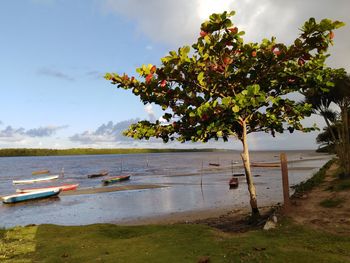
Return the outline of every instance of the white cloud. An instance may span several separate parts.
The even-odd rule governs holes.
[[[156,118],[152,104],[147,104],[144,108],[144,109],[148,116],[149,120],[149,121],[153,122],[157,119]]]
[[[265,0],[266,1],[243,0],[194,0],[190,1],[184,0],[151,0],[147,1],[137,0],[104,0],[104,8],[109,11],[122,16],[133,21],[136,25],[136,30],[149,37],[152,41],[169,44],[172,50],[173,49],[183,45],[193,43],[199,35],[200,24],[209,17],[210,13],[235,10],[236,14],[233,18],[233,22],[242,30],[246,31],[245,41],[259,42],[266,37],[276,36],[278,41],[285,42],[290,42],[298,36],[300,27],[308,18],[313,17],[317,19],[327,18],[344,21],[348,26],[336,32],[335,46],[332,50],[332,56],[329,61],[331,66],[338,67],[345,67],[349,72],[350,48],[350,16],[347,14],[350,9],[350,1],[346,0],[328,1],[330,0],[308,1],[297,0],[293,1]]]

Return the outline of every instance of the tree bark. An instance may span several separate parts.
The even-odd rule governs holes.
[[[337,140],[331,125],[327,117],[321,114],[323,117],[326,123],[326,125],[328,128],[331,134],[331,136],[335,145],[337,142]]]
[[[249,151],[247,141],[247,125],[245,120],[243,121],[242,122],[243,132],[242,134],[241,141],[243,145],[243,153],[241,153],[241,157],[243,162],[247,182],[248,186],[248,190],[250,195],[250,203],[252,211],[252,218],[255,219],[260,217],[260,215],[257,203],[256,192],[255,186],[253,180],[252,173],[251,175],[250,162]]]
[[[350,177],[350,151],[349,132],[349,128],[348,109],[348,104],[345,100],[343,107],[341,108],[342,114],[343,137],[343,155],[338,157],[342,159],[342,160],[344,167],[344,177]]]

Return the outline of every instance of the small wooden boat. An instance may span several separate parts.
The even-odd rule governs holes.
[[[232,174],[232,176],[237,177],[245,176],[245,174],[243,173],[234,173],[236,174]]]
[[[42,177],[30,179],[18,180],[13,180],[13,184],[29,184],[38,182],[42,182],[58,179],[59,175],[54,175],[50,176]]]
[[[235,188],[237,188],[239,186],[239,182],[238,178],[233,177],[233,178],[230,179],[229,184],[230,189]]]
[[[93,178],[98,177],[107,176],[109,172],[107,170],[103,170],[98,173],[94,174],[90,174],[86,177],[90,178]]]
[[[119,175],[121,176],[116,176],[112,177],[102,180],[102,183],[105,184],[109,184],[118,182],[128,180],[130,179],[130,175]]]
[[[38,191],[27,193],[16,194],[2,197],[3,203],[9,204],[14,203],[32,200],[46,198],[56,196],[60,193],[61,190],[59,188],[55,188],[55,189],[46,190]]]
[[[32,174],[33,175],[49,174],[50,172],[50,171],[46,169],[47,170],[43,170],[33,171]]]
[[[31,192],[40,191],[48,190],[58,188],[62,190],[60,191],[65,191],[76,190],[79,185],[80,184],[66,184],[68,185],[52,186],[44,187],[40,188],[36,188],[18,189],[15,191],[18,193],[27,193]]]
[[[280,163],[251,163],[251,167],[280,167]]]
[[[209,163],[209,166],[220,166],[220,164],[218,163]]]

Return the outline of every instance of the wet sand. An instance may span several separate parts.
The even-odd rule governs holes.
[[[206,219],[211,218],[216,218],[233,212],[237,214],[244,214],[249,213],[249,209],[232,209],[232,207],[221,207],[219,208],[215,208],[203,210],[190,211],[182,212],[176,212],[165,215],[158,216],[154,217],[142,217],[130,220],[121,221],[117,221],[111,222],[123,225],[136,225],[157,224],[165,224],[186,223],[193,222],[193,221]]]
[[[67,196],[78,195],[91,194],[104,193],[121,191],[134,190],[152,189],[166,187],[168,187],[164,185],[126,185],[122,186],[106,187],[92,188],[78,189],[74,191],[65,191],[60,193],[60,196]]]

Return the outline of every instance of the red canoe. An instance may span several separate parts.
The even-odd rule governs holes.
[[[229,183],[230,189],[235,188],[237,188],[239,186],[239,182],[238,178],[233,177],[233,178],[230,179]]]
[[[45,190],[53,189],[58,188],[62,191],[76,190],[79,185],[80,184],[69,184],[69,185],[51,186],[39,188],[35,188],[21,189],[17,189],[16,192],[19,193],[26,193],[38,191]]]

